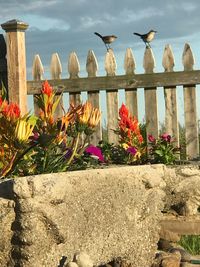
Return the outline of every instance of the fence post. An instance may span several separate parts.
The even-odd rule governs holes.
[[[26,65],[25,42],[25,31],[28,27],[28,24],[18,20],[12,20],[0,25],[5,30],[6,34],[7,52],[7,59],[8,81],[8,96],[9,102],[13,102],[18,103],[23,115],[27,112],[27,92],[26,69]]]

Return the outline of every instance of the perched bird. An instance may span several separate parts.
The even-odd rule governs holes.
[[[144,42],[146,46],[147,47],[151,47],[150,44],[150,43],[154,38],[156,32],[158,32],[154,30],[150,30],[149,32],[145,34],[133,33],[134,34],[140,37]]]
[[[104,43],[108,52],[109,48],[110,50],[110,44],[118,38],[114,35],[103,36],[100,34],[96,32],[94,32],[94,34],[100,37]]]

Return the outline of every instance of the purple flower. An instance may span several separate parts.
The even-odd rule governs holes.
[[[137,152],[137,149],[134,147],[129,147],[127,150],[128,152],[134,156]]]
[[[71,158],[70,157],[72,154],[72,150],[68,148],[66,151],[65,156],[64,154],[65,159]]]
[[[156,141],[155,137],[153,135],[149,134],[148,136],[148,140],[153,143],[154,142]]]
[[[161,135],[161,137],[164,141],[169,142],[171,141],[171,135],[170,135],[166,133],[165,133]]]
[[[85,153],[86,152],[99,158],[97,159],[102,162],[103,162],[105,161],[100,148],[99,148],[95,146],[91,145],[89,146],[85,149]]]

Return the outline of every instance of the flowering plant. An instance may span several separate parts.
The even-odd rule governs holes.
[[[121,147],[125,150],[127,157],[127,163],[140,163],[143,157],[146,156],[146,150],[144,140],[140,130],[140,125],[136,117],[132,116],[129,111],[127,107],[122,103],[122,104],[119,110],[119,119],[118,128],[116,132],[119,136],[119,143]]]
[[[160,163],[169,164],[173,164],[174,162],[177,158],[177,154],[178,154],[180,150],[175,144],[175,140],[167,133],[163,133],[165,134],[160,135],[160,137],[156,139],[153,135],[148,135],[148,139],[150,147],[149,154],[152,158],[153,163]]]
[[[88,102],[75,106],[71,103],[67,112],[65,112],[61,118],[55,118],[55,111],[59,103],[61,96],[55,99],[56,94],[46,80],[42,85],[41,94],[37,97],[37,103],[40,109],[39,116],[31,115],[28,113],[22,116],[18,105],[14,103],[9,103],[2,97],[0,97],[0,177],[5,177],[11,175],[15,175],[20,176],[24,175],[64,171],[68,170],[70,166],[84,151],[88,145],[89,136],[94,132],[96,126],[99,122],[101,115],[99,109],[95,108]]]

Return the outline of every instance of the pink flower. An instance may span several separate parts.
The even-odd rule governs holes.
[[[128,152],[134,156],[137,152],[137,149],[134,147],[129,147],[127,150]]]
[[[171,135],[170,135],[166,133],[165,133],[161,135],[161,137],[164,141],[169,142],[171,141]]]
[[[148,136],[149,143],[150,142],[154,143],[156,140],[154,136],[150,134]]]
[[[97,157],[98,157],[98,159],[99,161],[103,162],[105,161],[100,148],[99,148],[95,146],[91,145],[85,149],[85,153],[86,152]]]

